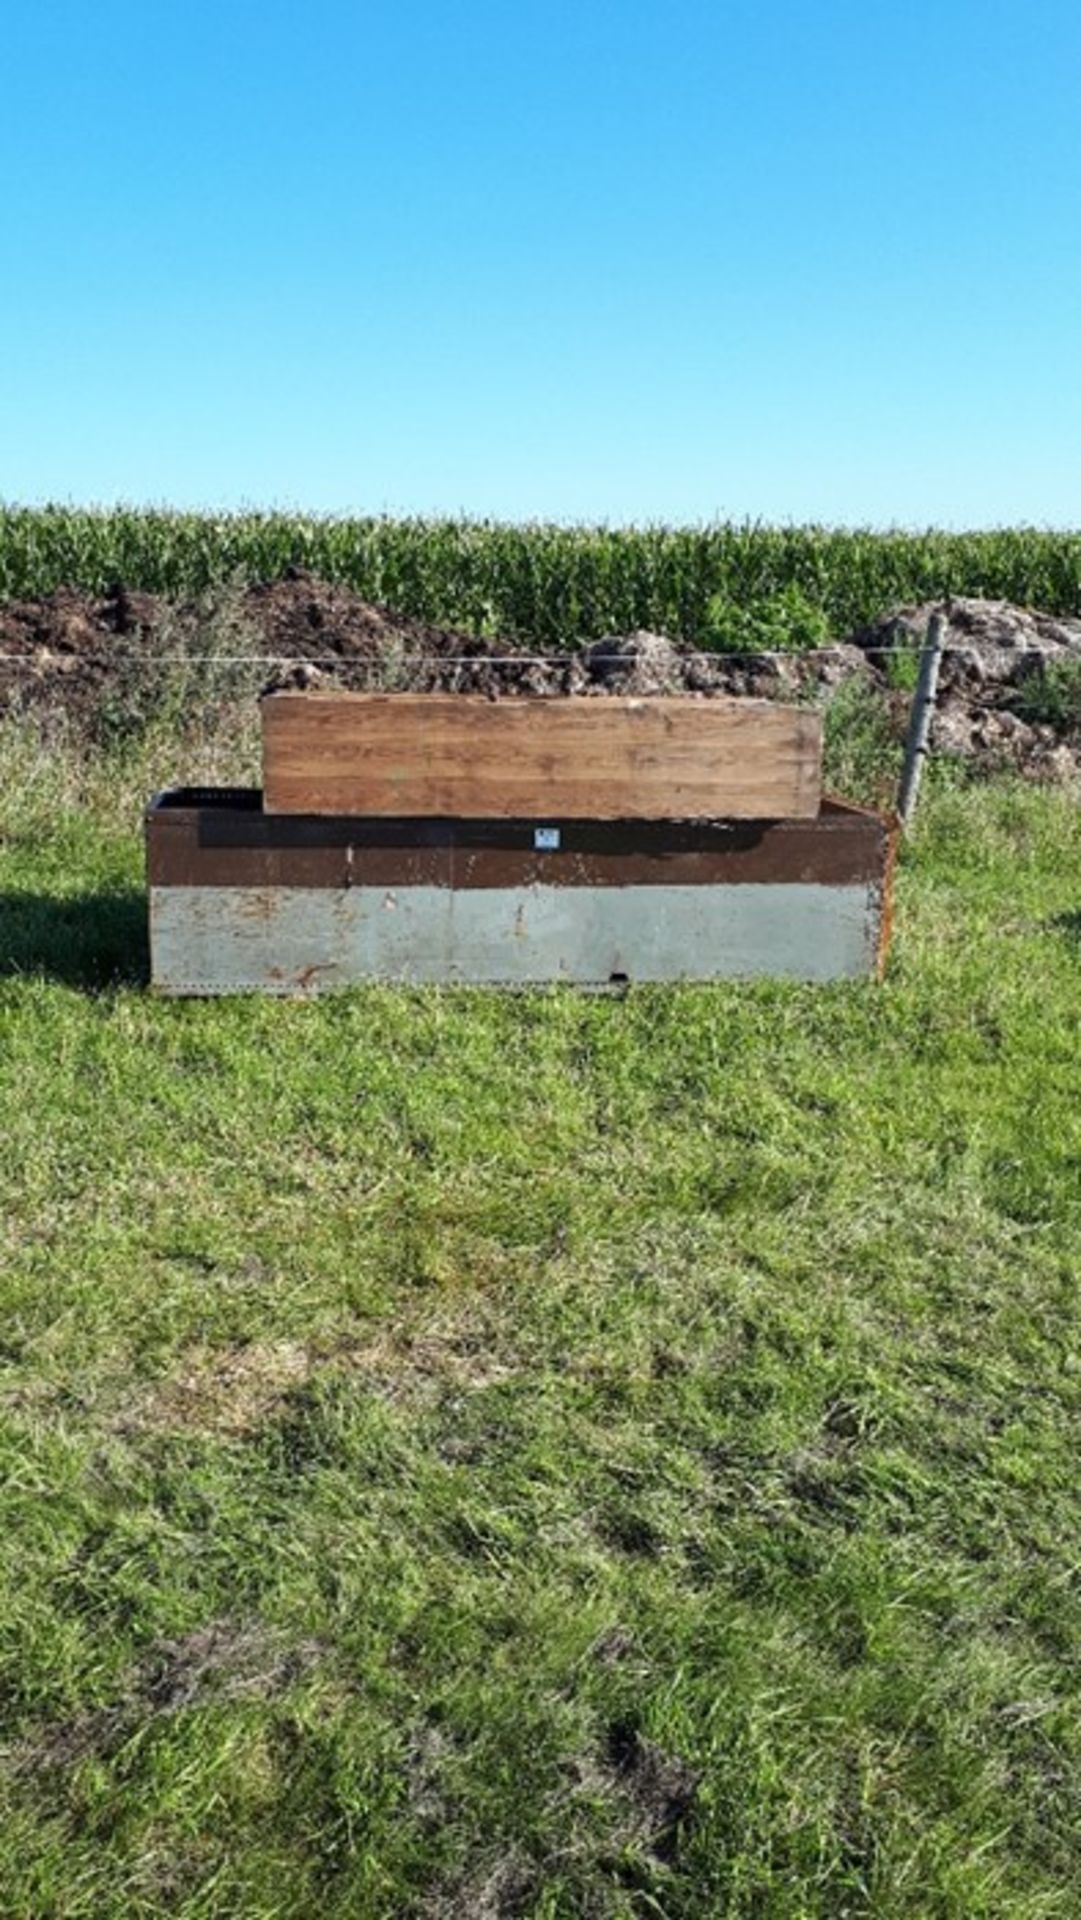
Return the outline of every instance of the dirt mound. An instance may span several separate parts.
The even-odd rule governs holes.
[[[0,604],[0,710],[17,704],[60,710],[93,733],[103,710],[130,703],[134,685],[140,707],[150,704],[155,685],[191,699],[250,697],[271,685],[333,684],[351,688],[548,694],[582,690],[570,659],[536,663],[517,648],[425,622],[363,599],[351,590],[292,567],[283,577],[198,601],[178,602],[118,585],[97,596],[65,588],[39,599]]]
[[[982,653],[1021,652],[1042,656],[1066,650],[1081,650],[1081,620],[1063,619],[1004,601],[960,597],[949,602],[929,602],[892,611],[854,635],[855,643],[864,651],[921,644],[931,615],[937,611],[947,617],[951,646],[967,646]]]
[[[257,635],[265,653],[287,659],[306,657],[346,662],[357,659],[380,659],[397,651],[437,655],[489,652],[488,644],[471,635],[431,625],[367,601],[345,586],[324,581],[294,566],[276,581],[252,584],[235,601],[237,614]]]
[[[252,584],[205,602],[178,603],[118,585],[96,597],[65,588],[41,599],[0,605],[0,702],[65,713],[92,735],[133,714],[137,722],[166,703],[172,715],[250,701],[269,686],[324,684],[352,688],[550,696],[679,693],[830,700],[840,684],[858,675],[882,690],[903,729],[914,665],[934,604],[902,607],[835,646],[803,655],[702,653],[648,631],[611,635],[558,656],[531,655],[526,649],[417,620],[363,599],[350,589],[293,568],[273,582]],[[1081,756],[1081,624],[1001,602],[966,599],[952,602],[934,741],[941,750],[993,763],[1014,763],[1055,779],[1071,772]]]
[[[933,613],[941,613],[949,623],[939,679],[939,701],[932,732],[932,745],[937,751],[993,765],[1013,765],[1044,779],[1069,779],[1081,768],[1081,621],[1064,619],[1002,601],[966,598],[899,609],[862,631],[856,639],[870,667],[889,687],[899,684],[895,667],[902,649],[912,664]]]
[[[78,688],[138,656],[164,670],[175,658],[196,659],[201,647],[209,658],[242,658],[263,667],[316,657],[320,664],[385,661],[398,653],[446,655],[490,650],[474,637],[431,626],[367,602],[349,590],[291,569],[283,578],[198,602],[177,602],[117,585],[96,597],[65,588],[36,600],[0,604],[0,686],[58,687],[61,700],[77,698]]]
[[[172,631],[201,632],[224,621],[232,629],[245,631],[254,651],[286,660],[322,655],[333,659],[376,658],[397,646],[440,654],[465,650],[488,651],[485,643],[473,637],[426,624],[364,600],[350,590],[293,568],[277,581],[260,583],[198,603],[180,603],[117,585],[97,597],[65,588],[38,599],[0,604],[0,653],[22,659],[101,656],[108,664],[116,637],[141,637],[148,646]]]
[[[0,604],[0,713],[11,703],[56,706],[80,719],[97,705],[119,654],[132,642],[149,647],[151,635],[166,617],[166,603],[119,586],[105,596],[91,597],[66,587],[39,599]]]

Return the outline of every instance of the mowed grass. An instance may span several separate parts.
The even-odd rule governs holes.
[[[18,739],[6,751],[0,849],[0,1431],[2,1438],[0,1911],[12,1920],[231,1916],[251,1920],[618,1916],[1018,1920],[1077,1913],[1081,1168],[1081,829],[1076,799],[1007,785],[932,790],[900,870],[895,950],[886,984],[639,989],[623,998],[370,990],[317,1003],[157,1003],[146,994],[137,770],[44,759]]]

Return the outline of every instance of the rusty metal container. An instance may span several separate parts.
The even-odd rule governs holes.
[[[888,937],[893,825],[880,815],[826,800],[817,818],[755,822],[462,820],[267,815],[258,789],[179,788],[156,796],[146,814],[152,983],[164,995],[213,995],[255,991],[283,995],[312,994],[365,982],[520,985],[562,982],[593,987],[624,983],[771,976],[817,981],[874,974],[882,966]]]

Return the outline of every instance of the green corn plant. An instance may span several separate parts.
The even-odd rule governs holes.
[[[659,629],[694,646],[804,645],[846,636],[890,608],[955,594],[1005,598],[1062,615],[1081,614],[1081,533],[1020,527],[968,533],[766,526],[759,523],[626,527],[504,523],[460,518],[318,517],[272,513],[190,514],[162,510],[0,507],[0,599],[38,596],[64,586],[99,594],[115,582],[180,599],[196,598],[231,581],[274,578],[295,564],[416,617],[545,651],[640,627]]]

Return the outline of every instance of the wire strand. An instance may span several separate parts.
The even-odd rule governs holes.
[[[479,668],[542,665],[589,668],[595,665],[619,665],[633,670],[635,657],[617,653],[584,657],[580,654],[404,654],[395,660],[376,656],[308,655],[281,653],[230,655],[195,653],[161,655],[149,653],[136,659],[140,667],[196,664],[305,666],[381,670],[422,666],[470,666]],[[922,643],[854,649],[844,642],[813,649],[762,649],[751,651],[677,650],[672,663],[709,662],[719,665],[754,664],[770,661],[800,662],[845,656],[855,649],[865,659],[922,653]],[[117,663],[115,650],[79,650],[54,656],[46,647],[39,653],[0,653],[0,664],[63,668],[74,664]],[[1007,655],[1013,660],[1054,658],[1077,651],[1073,647],[1021,648],[973,644],[949,644],[940,649],[943,656]]]

